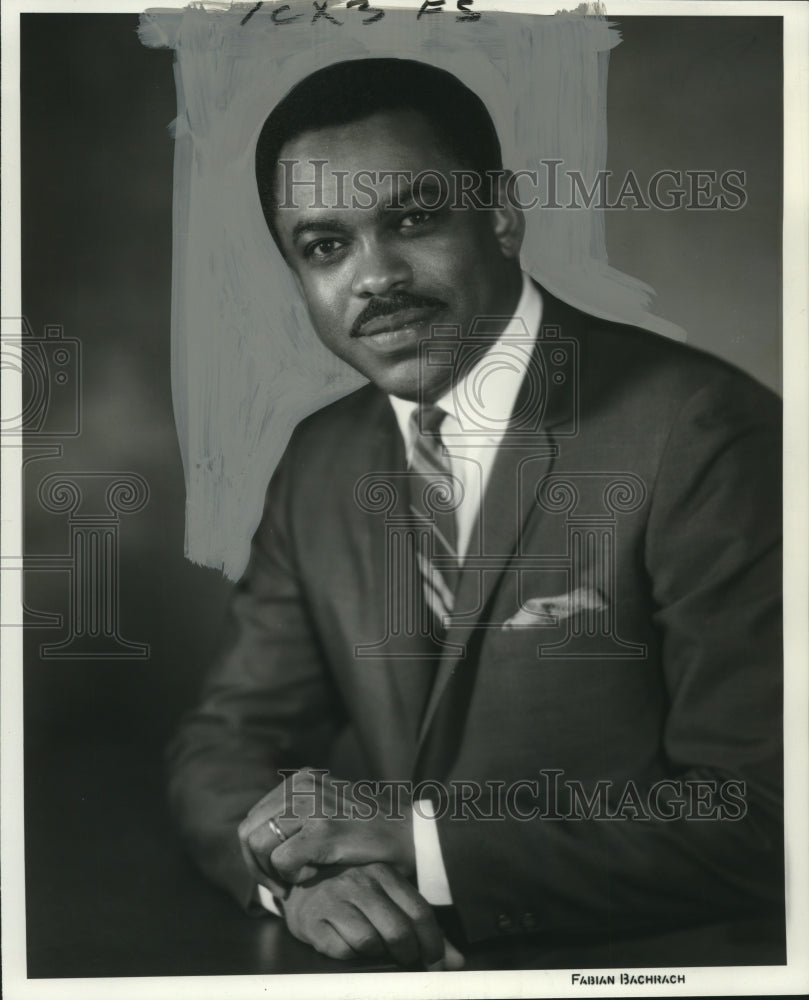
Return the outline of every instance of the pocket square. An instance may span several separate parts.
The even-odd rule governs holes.
[[[570,593],[548,597],[540,597],[527,599],[517,613],[503,622],[502,629],[507,630],[523,627],[556,625],[561,621],[578,613],[601,611],[607,607],[607,603],[602,594],[596,589],[578,588]]]

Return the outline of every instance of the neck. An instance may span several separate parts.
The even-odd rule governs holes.
[[[523,283],[522,271],[518,263],[515,263],[504,270],[502,297],[495,310],[495,314],[509,317],[503,324],[503,329],[515,313],[522,293]]]
[[[438,398],[459,380],[462,374],[469,371],[471,365],[488,352],[505,329],[516,313],[523,292],[523,280],[522,271],[517,263],[504,269],[500,293],[488,312],[493,317],[500,317],[499,322],[486,326],[485,334],[478,344],[468,346],[463,355],[462,371],[456,366],[450,381],[436,397]]]

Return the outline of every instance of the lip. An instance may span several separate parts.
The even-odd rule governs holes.
[[[366,348],[378,354],[389,355],[413,355],[417,350],[419,342],[423,337],[423,331],[412,324],[391,330],[387,330],[374,334],[363,335],[358,339]]]
[[[370,320],[361,327],[359,337],[378,343],[382,343],[391,335],[403,335],[407,332],[412,331],[430,321],[434,314],[434,310],[422,308],[410,308]]]

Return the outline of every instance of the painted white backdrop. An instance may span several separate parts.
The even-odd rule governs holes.
[[[139,35],[146,46],[174,48],[178,113],[175,123],[172,367],[173,403],[186,480],[186,556],[196,563],[221,568],[229,578],[238,578],[246,563],[250,538],[259,519],[266,485],[295,424],[308,413],[364,381],[318,342],[295,284],[272,241],[262,215],[253,172],[254,145],[267,113],[296,82],[323,65],[346,59],[381,55],[417,59],[448,69],[482,97],[492,115],[501,140],[505,165],[514,170],[537,170],[541,180],[548,176],[544,161],[561,160],[559,171],[580,171],[589,184],[607,164],[606,92],[609,51],[620,42],[620,35],[602,16],[578,14],[543,16],[485,13],[478,21],[459,21],[452,11],[417,18],[415,10],[389,10],[373,24],[362,10],[329,8],[339,24],[322,17],[312,24],[312,5],[292,0],[286,9],[266,3],[246,20],[251,5],[144,13]],[[682,340],[683,331],[648,311],[653,289],[607,264],[603,209],[551,209],[528,210],[522,266],[558,296],[595,314],[630,322]],[[525,198],[536,192],[547,203],[547,191],[523,188]]]

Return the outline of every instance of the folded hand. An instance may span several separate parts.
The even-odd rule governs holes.
[[[402,966],[424,968],[430,971],[456,970],[464,965],[463,957],[445,938],[436,921],[432,909],[409,882],[390,866],[382,863],[344,869],[335,874],[325,873],[307,885],[292,887],[284,904],[284,915],[288,928],[300,940],[312,945],[316,950],[333,958],[345,960],[362,956],[388,956]]]

